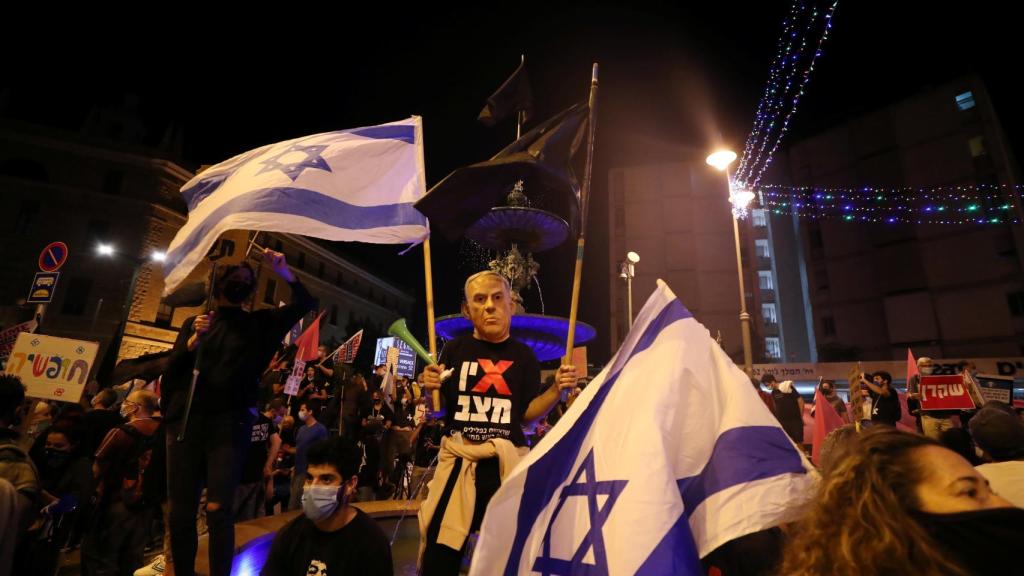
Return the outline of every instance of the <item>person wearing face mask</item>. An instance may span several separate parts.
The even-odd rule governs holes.
[[[328,430],[317,420],[316,415],[320,411],[321,405],[315,401],[301,402],[296,425],[298,429],[295,435],[295,448],[286,447],[285,450],[294,455],[295,461],[292,478],[290,500],[288,505],[289,509],[297,509],[301,504],[302,489],[304,485],[307,462],[306,457],[310,447],[318,441],[328,437]]]
[[[89,506],[92,489],[91,463],[81,452],[84,431],[81,424],[66,420],[58,420],[47,432],[40,457],[36,464],[39,471],[42,490],[40,500],[41,532],[52,535],[47,538],[39,538],[33,542],[31,556],[32,566],[30,574],[52,574],[56,572],[59,548],[68,542],[73,532],[79,528],[84,517],[81,512]]]
[[[919,414],[921,429],[924,435],[937,441],[939,440],[943,432],[954,427],[951,417],[959,412],[952,410],[933,410],[927,411],[921,410]],[[930,357],[922,357],[916,360],[918,369],[920,375],[912,375],[908,381],[907,386],[908,398],[920,402],[920,386],[921,376],[933,375],[934,371],[934,363]]]
[[[833,464],[818,487],[818,497],[800,519],[790,526],[779,573],[791,576],[838,576],[934,574],[966,576],[1004,575],[1016,572],[1013,566],[1019,566],[1018,549],[1024,538],[1024,511],[993,492],[985,478],[961,457],[926,437],[878,426],[857,436],[841,459]]]
[[[361,454],[352,441],[346,438],[335,437],[314,443],[308,450],[308,467],[304,477],[301,500],[303,513],[283,527],[276,535],[261,573],[265,576],[306,576],[310,574],[376,576],[391,576],[393,572],[391,550],[386,535],[376,522],[360,510],[350,505],[357,486]]]
[[[247,263],[219,268],[213,287],[215,311],[185,320],[170,356],[168,371],[163,375],[162,390],[166,406],[167,446],[171,542],[176,575],[193,576],[198,540],[195,520],[201,485],[207,488],[206,518],[209,531],[209,563],[211,576],[229,576],[235,549],[232,505],[251,436],[252,425],[256,418],[260,379],[284,336],[303,316],[315,307],[316,301],[296,279],[281,253],[264,249],[264,269],[269,268],[290,284],[291,302],[283,307],[250,312],[242,308],[256,286],[253,270]],[[199,372],[186,430],[183,420],[194,368]]]
[[[159,398],[151,391],[139,390],[130,394],[122,404],[120,413],[129,423],[109,431],[95,454],[92,470],[95,483],[95,507],[90,527],[82,543],[82,564],[84,573],[99,576],[133,573],[143,562],[146,534],[154,503],[142,499],[146,486],[137,485],[141,478],[150,478],[144,474],[153,459],[154,440],[161,422],[154,414],[159,408]]]

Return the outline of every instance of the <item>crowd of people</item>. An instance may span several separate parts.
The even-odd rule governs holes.
[[[261,316],[231,308],[251,290],[252,271],[240,266],[225,271],[218,311],[190,319],[175,347],[170,367],[158,381],[98,390],[79,404],[28,399],[18,378],[0,374],[0,574],[55,574],[60,552],[79,548],[83,574],[163,574],[173,562],[176,574],[192,574],[198,534],[209,533],[210,574],[229,574],[234,548],[234,523],[291,510],[303,511],[275,535],[262,574],[392,574],[391,547],[379,526],[353,504],[362,500],[420,498],[421,571],[429,576],[459,573],[469,554],[469,534],[479,529],[487,504],[511,468],[558,420],[584,383],[572,366],[562,366],[544,382],[531,350],[509,337],[510,299],[507,281],[492,272],[475,275],[466,281],[464,312],[474,323],[474,334],[450,341],[435,364],[413,379],[390,374],[380,365],[367,375],[333,361],[326,345],[308,365],[295,395],[284,393],[296,350],[280,345],[281,335],[311,304],[278,255],[268,254],[273,267],[293,284],[294,304]],[[728,542],[702,560],[709,574],[1004,574],[1016,567],[1014,544],[1024,537],[1024,422],[1011,405],[994,402],[968,413],[928,412],[915,405],[918,382],[908,382],[907,408],[917,420],[917,430],[901,431],[895,427],[905,414],[890,374],[883,371],[851,375],[849,399],[841,398],[833,381],[821,380],[817,390],[844,422],[824,439],[817,464],[821,477],[815,498],[787,524]],[[804,447],[805,400],[792,383],[767,375],[753,385],[795,443]],[[196,366],[212,372],[193,404],[183,393],[183,369]],[[235,337],[256,325],[269,334],[254,345]],[[240,373],[255,384],[241,392],[227,383]],[[221,354],[214,363],[197,343]],[[919,372],[928,375],[930,359],[921,358]],[[439,391],[442,406],[430,403],[431,392]],[[159,555],[146,563],[146,548]]]

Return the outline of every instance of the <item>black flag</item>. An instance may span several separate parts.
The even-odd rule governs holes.
[[[524,111],[524,123],[533,113],[533,99],[530,85],[524,63],[520,63],[514,73],[488,98],[484,107],[477,118],[481,123],[489,127],[493,126],[508,116],[521,110]]]
[[[458,240],[469,227],[503,199],[518,180],[523,180],[529,197],[545,197],[547,207],[564,218],[575,228],[577,223],[579,185],[571,166],[571,161],[580,144],[588,116],[588,106],[582,101],[539,125],[501,151],[490,160],[457,169],[436,185],[415,204],[416,208],[430,219],[432,227],[450,241]]]

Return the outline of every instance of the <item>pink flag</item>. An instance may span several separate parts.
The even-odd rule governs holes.
[[[815,410],[812,443],[812,462],[818,466],[820,450],[824,440],[828,433],[837,428],[841,427],[845,423],[831,404],[824,398],[820,391],[815,391]]]

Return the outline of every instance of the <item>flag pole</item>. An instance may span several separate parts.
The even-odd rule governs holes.
[[[580,222],[578,235],[576,256],[566,348],[562,364],[570,364],[572,360],[581,281],[587,219],[595,140],[598,81],[598,64],[594,63],[592,67],[592,74],[588,105],[588,135],[585,170],[579,198]],[[562,402],[567,401],[568,391],[563,389]]]
[[[437,358],[436,349],[436,336],[435,321],[431,258],[430,238],[428,237],[423,240],[423,246],[426,298],[427,328],[428,326],[428,347],[431,360],[436,364]],[[432,391],[431,398],[433,405],[433,410],[436,414],[441,408],[439,391],[436,389]]]

